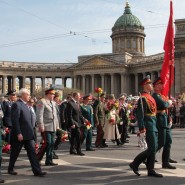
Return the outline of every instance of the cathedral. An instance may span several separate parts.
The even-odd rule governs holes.
[[[112,32],[111,36],[112,42],[112,53],[85,55],[78,57],[78,63],[73,64],[65,63],[57,64],[49,63],[45,64],[41,63],[26,63],[6,61],[0,61],[0,81],[1,93],[5,93],[10,89],[15,88],[16,80],[19,82],[19,88],[25,87],[25,79],[30,78],[30,90],[33,95],[35,92],[35,80],[40,77],[42,89],[43,91],[46,87],[46,78],[52,78],[52,84],[55,84],[57,78],[63,79],[61,85],[66,86],[66,81],[69,77],[72,82],[72,87],[80,90],[84,93],[82,94],[93,93],[95,88],[100,87],[108,94],[114,94],[117,98],[121,92],[134,95],[138,95],[141,90],[139,85],[142,79],[148,75],[150,76],[151,80],[155,80],[160,74],[164,56],[164,53],[159,53],[148,56],[145,55],[145,36],[144,27],[141,22],[136,16],[132,14],[130,6],[127,1],[123,14],[115,22],[112,28]],[[171,91],[173,96],[180,94],[185,92],[185,19],[175,20],[175,80]]]

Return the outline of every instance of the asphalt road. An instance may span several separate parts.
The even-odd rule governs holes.
[[[84,151],[85,147],[86,146],[82,145],[83,151],[86,155],[81,157],[82,156],[69,155],[69,143],[67,142],[61,144],[57,153],[61,159],[53,160],[60,165],[52,167],[44,166],[44,158],[42,164],[42,169],[48,173],[45,177],[34,177],[25,150],[22,151],[16,163],[16,170],[19,174],[15,176],[7,174],[7,170],[9,155],[7,154],[3,154],[2,172],[2,177],[6,180],[6,184],[19,185],[108,185],[106,184],[115,185],[123,185],[121,184],[130,185],[177,185],[185,185],[185,161],[181,160],[185,157],[185,129],[173,129],[173,142],[171,152],[171,157],[179,162],[174,165],[178,168],[175,170],[161,169],[161,153],[157,153],[157,159],[158,161],[155,165],[156,171],[163,174],[165,178],[160,178],[148,177],[145,165],[143,164],[139,167],[142,175],[139,177],[134,174],[130,169],[128,165],[139,152],[143,151],[137,147],[137,135],[131,135],[130,142],[122,146],[118,146],[114,143],[108,142],[109,147],[90,152]]]

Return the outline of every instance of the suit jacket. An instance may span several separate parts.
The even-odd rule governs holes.
[[[44,98],[37,103],[36,112],[36,117],[38,125],[43,128],[47,131],[55,132],[58,127],[59,129],[59,119],[58,121],[59,116],[58,109],[58,105],[53,101],[50,102],[48,99]]]
[[[80,105],[78,106],[72,98],[72,101],[71,99],[67,105],[67,111],[66,109],[68,120],[68,127],[72,127],[70,126],[75,125],[77,127],[82,127],[80,126],[84,125],[84,120],[80,109]]]
[[[12,127],[11,114],[11,110],[12,102],[8,101],[3,101],[2,104],[2,108],[4,112],[4,116],[3,120],[5,128],[6,127]]]
[[[32,114],[29,109],[27,105],[21,100],[19,100],[14,103],[13,104],[11,108],[11,112],[12,128],[11,134],[14,136],[18,136],[16,135],[21,134],[23,135],[23,140],[30,140],[34,139],[34,133],[33,124],[34,126]]]

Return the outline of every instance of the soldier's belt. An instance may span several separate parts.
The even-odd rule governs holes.
[[[157,110],[157,113],[166,113],[166,110]]]
[[[149,113],[145,114],[145,116],[156,116],[156,114],[154,113]]]

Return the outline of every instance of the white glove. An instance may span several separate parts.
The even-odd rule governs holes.
[[[140,137],[143,138],[145,137],[145,132],[141,133],[140,132]]]
[[[168,100],[169,106],[173,105],[172,104],[172,100]]]
[[[123,121],[122,121],[118,124],[123,125]]]

